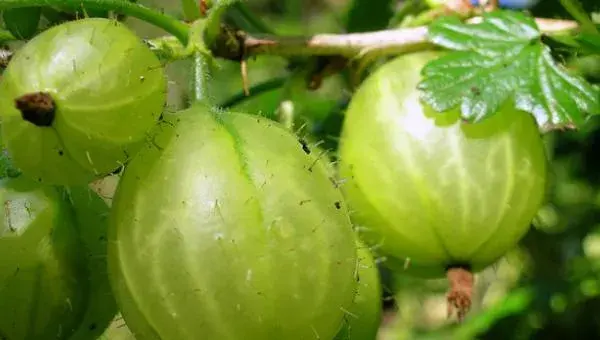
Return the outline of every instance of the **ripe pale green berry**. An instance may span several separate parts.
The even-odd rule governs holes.
[[[134,32],[130,31],[124,24],[108,19],[94,18],[70,22],[55,26],[36,36],[15,53],[0,81],[0,117],[2,121],[2,138],[15,164],[25,175],[42,183],[63,185],[82,184],[103,176],[122,166],[144,141],[146,134],[158,121],[166,100],[166,81],[164,71],[158,59]]]
[[[338,331],[354,297],[357,256],[354,233],[339,190],[333,185],[329,170],[316,153],[307,153],[296,137],[277,123],[261,117],[238,113],[215,113],[198,105],[179,113],[166,115],[149,144],[134,157],[122,174],[112,206],[109,239],[109,265],[113,287],[124,318],[132,332],[141,339],[332,339]]]
[[[427,62],[439,56],[436,52],[422,52],[399,57],[376,70],[361,86],[355,94],[346,113],[340,144],[340,176],[346,181],[342,188],[353,213],[352,218],[361,231],[361,237],[379,250],[389,266],[401,272],[426,277],[440,277],[447,274],[456,279],[470,280],[468,273],[480,271],[493,263],[514,247],[526,232],[544,199],[546,182],[546,163],[545,150],[536,122],[530,114],[516,110],[511,102],[506,102],[494,116],[476,124],[462,123],[458,109],[440,113],[421,102],[417,85],[421,79],[420,71]]]

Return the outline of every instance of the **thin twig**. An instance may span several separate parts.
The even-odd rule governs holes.
[[[427,27],[420,27],[362,33],[344,34],[319,34],[309,37],[248,36],[244,39],[247,55],[269,54],[287,56],[296,55],[327,56],[338,55],[350,57],[367,52],[375,51],[392,53],[401,52],[415,48],[425,47],[431,45],[427,40]]]
[[[268,35],[247,35],[243,40],[246,51],[246,56],[266,54],[286,56],[297,55],[309,55],[313,56],[320,55],[339,55],[349,57],[359,56],[375,52],[380,55],[402,53],[428,48],[432,46],[428,39],[428,27],[423,25],[418,27],[404,28],[363,33],[343,34],[319,34],[309,37],[288,37]],[[545,34],[550,34],[574,30],[579,27],[576,21],[536,18],[535,20],[541,32]],[[476,23],[481,22],[481,17],[470,19],[469,23]]]

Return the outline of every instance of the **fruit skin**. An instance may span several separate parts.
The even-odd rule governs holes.
[[[4,142],[15,164],[27,176],[46,184],[65,185],[77,185],[86,183],[113,171],[123,164],[142,145],[147,133],[157,122],[166,101],[166,80],[164,71],[158,59],[137,36],[125,26],[117,21],[99,18],[93,18],[70,22],[51,28],[36,36],[14,55],[0,82],[0,115]],[[40,91],[49,92],[56,103],[55,118],[50,127],[37,126],[23,119],[15,106],[15,98]]]
[[[41,7],[25,7],[21,8],[17,8],[5,10],[2,12],[2,16],[5,26],[13,35],[16,39],[29,39],[34,36],[37,31],[39,22],[41,17]]]
[[[85,298],[88,291],[85,259],[80,256],[82,249],[71,211],[67,203],[55,188],[42,186],[21,177],[13,179],[0,179],[0,195],[3,205],[3,224],[0,230],[0,290],[0,300],[2,304],[0,311],[0,338],[12,340],[67,339],[79,322],[85,306]]]
[[[312,154],[306,154],[295,136],[275,122],[256,116],[238,113],[215,113],[200,104],[176,114],[167,114],[150,143],[132,159],[123,173],[112,205],[109,235],[109,264],[112,286],[125,321],[137,339],[317,339],[333,339],[354,296],[357,257],[354,233],[340,192],[333,186],[325,165]]]
[[[358,255],[358,270],[357,289],[354,301],[345,320],[345,324],[343,328],[333,340],[372,340],[376,339],[381,322],[382,314],[382,294],[381,283],[378,270],[373,255],[368,247],[362,241],[357,241]]]
[[[109,207],[101,197],[86,186],[63,188],[64,197],[68,197],[76,220],[76,224],[83,247],[82,253],[86,260],[89,275],[88,279],[89,291],[85,313],[79,325],[69,340],[88,340],[97,339],[109,326],[113,319],[118,313],[118,308],[111,289],[108,275],[107,252],[107,241]]]
[[[347,110],[341,138],[339,170],[341,178],[347,181],[342,187],[349,206],[355,212],[351,217],[367,243],[380,246],[381,254],[387,258],[386,265],[406,273],[424,277],[443,277],[446,265],[470,265],[473,271],[479,271],[497,260],[524,235],[544,198],[546,178],[546,161],[543,143],[532,115],[513,109],[512,103],[507,103],[492,117],[476,124],[461,123],[458,108],[441,114],[421,102],[416,87],[420,79],[420,71],[427,62],[439,56],[437,52],[423,52],[401,56],[379,68],[357,90]]]

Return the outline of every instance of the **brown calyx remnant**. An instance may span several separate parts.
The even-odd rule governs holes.
[[[447,294],[448,313],[448,317],[450,317],[456,309],[458,320],[462,321],[470,309],[472,303],[472,299],[474,282],[474,275],[469,269],[463,266],[458,266],[454,267],[449,267],[446,272],[446,275],[449,282],[450,288]]]
[[[55,117],[56,106],[53,99],[49,93],[43,92],[36,92],[27,94],[15,99],[15,106],[21,113],[23,119],[37,126],[44,127],[50,127]]]

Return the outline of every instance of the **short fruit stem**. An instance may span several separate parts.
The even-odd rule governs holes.
[[[450,287],[447,295],[448,313],[448,317],[450,317],[456,309],[458,320],[462,321],[467,313],[470,309],[472,303],[472,299],[474,282],[474,275],[469,269],[463,266],[452,266],[447,269],[446,274]]]
[[[49,93],[43,92],[36,92],[23,95],[15,100],[15,106],[21,113],[23,119],[39,127],[49,127],[54,122],[56,106],[53,99]]]

